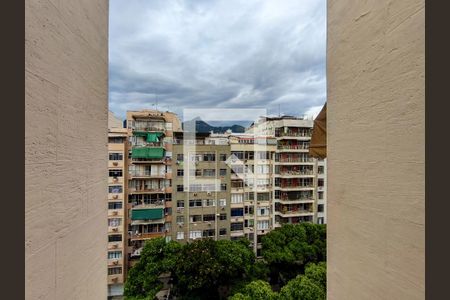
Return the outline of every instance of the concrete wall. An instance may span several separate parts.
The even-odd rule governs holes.
[[[26,200],[25,220],[26,224],[25,256],[26,262],[26,299],[106,299],[107,204],[107,127],[108,115],[107,92],[108,64],[108,0],[65,1],[61,0],[26,0],[26,56],[25,60],[26,94],[26,132],[25,136]]]
[[[328,34],[327,57],[328,105],[328,226],[328,299],[424,299],[424,236],[425,206],[424,145],[425,141],[424,118],[424,55],[425,21],[423,0],[372,0],[366,1],[328,0]]]

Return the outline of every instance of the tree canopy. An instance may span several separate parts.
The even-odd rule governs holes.
[[[210,239],[202,239],[184,244],[172,241],[167,243],[163,238],[151,239],[145,243],[139,262],[129,270],[127,279],[125,283],[124,294],[127,300],[153,300],[156,294],[163,286],[159,276],[163,274],[169,274],[173,285],[170,293],[180,299],[223,299],[230,295],[229,300],[275,300],[282,299],[323,300],[326,296],[326,230],[324,225],[302,223],[295,225],[285,225],[270,232],[262,238],[262,260],[257,260],[247,238],[235,241],[224,240],[216,241]],[[278,290],[281,285],[280,293],[273,292],[273,289]],[[268,279],[272,281],[273,287],[269,284]]]
[[[272,281],[284,283],[293,278],[298,274],[304,272],[304,268],[307,263],[325,261],[326,259],[326,229],[325,225],[314,224],[305,222],[298,224],[287,224],[274,230],[262,237],[262,255],[264,259],[268,264],[270,268]]]

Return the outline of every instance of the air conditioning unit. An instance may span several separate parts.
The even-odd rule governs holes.
[[[119,262],[116,260],[117,261],[113,261],[113,263],[114,265],[118,265]]]
[[[117,282],[118,281],[118,277],[116,277],[112,278],[113,283],[114,282]]]
[[[113,195],[112,199],[113,198],[114,199],[118,199],[118,195]]]
[[[118,248],[118,244],[113,244],[112,247],[113,248],[115,249]]]
[[[119,228],[115,227],[111,230],[117,232],[119,230],[117,229]]]
[[[221,210],[224,210],[225,208],[226,207],[221,207]]]
[[[118,166],[118,162],[113,162],[114,167],[115,166]]]
[[[114,177],[113,180],[113,182],[118,182],[118,178],[116,177]]]
[[[211,192],[207,192],[207,195],[210,196],[211,196]]]
[[[118,215],[118,211],[114,211],[113,210],[112,215]]]
[[[195,196],[197,196],[197,193],[192,194]]]

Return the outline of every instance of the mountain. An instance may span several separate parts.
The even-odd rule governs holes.
[[[223,126],[213,126],[207,123],[199,118],[195,118],[195,119],[183,123],[183,130],[188,124],[192,124],[192,122],[196,122],[196,132],[201,133],[209,133],[211,130],[215,133],[223,133],[227,131],[229,129],[234,133],[241,133],[245,132],[245,127],[241,126],[242,125]]]

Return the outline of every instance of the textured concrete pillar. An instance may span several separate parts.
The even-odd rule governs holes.
[[[106,268],[107,224],[106,220],[107,176],[107,134],[108,106],[107,100],[108,64],[108,2],[103,0],[66,1],[62,0],[26,0],[26,136],[25,166],[26,170],[26,209],[25,213],[26,231],[25,250],[26,258],[26,299],[106,299]]]
[[[370,0],[366,1],[328,0],[328,34],[327,57],[328,105],[327,119],[328,139],[328,299],[371,299],[424,299],[425,279],[425,167],[425,107],[424,85],[425,23],[424,0]]]

